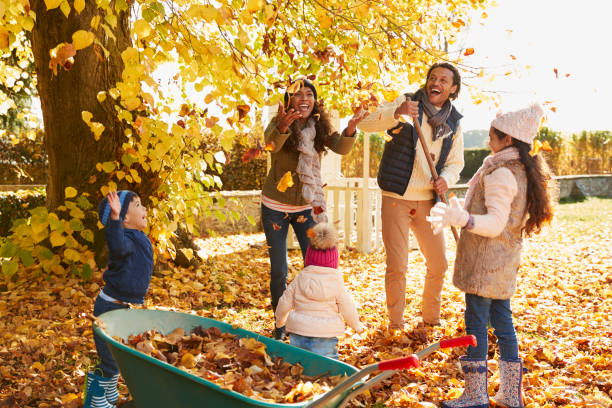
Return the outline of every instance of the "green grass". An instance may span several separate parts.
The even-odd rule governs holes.
[[[585,227],[602,223],[610,223],[612,219],[612,198],[588,197],[579,201],[563,201],[556,206],[555,217],[557,221],[575,223],[581,223]]]

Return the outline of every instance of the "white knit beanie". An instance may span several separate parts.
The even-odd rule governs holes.
[[[542,105],[535,103],[525,109],[510,112],[500,115],[491,122],[491,126],[509,135],[514,138],[526,143],[532,145],[535,137],[539,129],[544,112]]]

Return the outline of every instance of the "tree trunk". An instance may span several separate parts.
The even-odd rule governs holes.
[[[50,50],[62,42],[71,43],[73,33],[79,29],[92,31],[90,24],[92,17],[100,13],[94,2],[89,2],[79,15],[72,9],[68,19],[58,8],[47,11],[44,0],[31,0],[31,6],[37,16],[36,24],[32,31],[32,45],[45,130],[45,147],[48,154],[50,179],[47,188],[47,206],[51,211],[63,204],[65,187],[73,186],[80,192],[89,192],[92,204],[96,205],[101,196],[99,189],[108,179],[100,180],[101,176],[96,169],[97,163],[116,159],[118,151],[125,139],[124,132],[125,125],[117,121],[113,98],[108,97],[102,104],[96,98],[97,92],[109,90],[120,80],[123,67],[121,52],[131,44],[128,22],[129,11],[119,13],[117,27],[113,31],[116,41],[105,36],[101,26],[95,33],[98,39],[111,54],[102,61],[97,55],[93,45],[78,51],[72,68],[66,72],[60,65],[56,76],[49,66]],[[103,124],[105,129],[99,141],[95,140],[91,131],[82,118],[81,111],[90,111],[93,115],[92,120]],[[90,177],[96,175],[96,182],[91,182]]]

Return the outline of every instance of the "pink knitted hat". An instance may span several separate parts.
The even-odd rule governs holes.
[[[338,235],[333,225],[326,223],[320,223],[308,230],[308,235],[310,239],[310,244],[307,250],[304,262],[305,266],[314,265],[325,267],[334,268],[334,269],[338,267],[338,260],[339,256],[337,247]]]
[[[532,145],[535,137],[539,129],[544,112],[542,106],[536,103],[527,108],[520,110],[506,113],[498,116],[491,122],[491,126],[509,135],[514,138],[526,143]]]

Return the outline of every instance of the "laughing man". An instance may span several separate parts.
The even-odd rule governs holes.
[[[426,272],[421,311],[423,322],[430,325],[440,324],[441,293],[447,264],[444,234],[435,235],[425,218],[436,201],[436,195],[443,195],[451,184],[455,184],[464,165],[463,152],[463,138],[459,121],[463,117],[451,103],[459,94],[461,82],[460,74],[453,65],[446,63],[436,63],[429,68],[425,85],[414,94],[401,95],[393,102],[383,105],[376,111],[365,117],[357,127],[367,133],[385,131],[393,138],[386,143],[378,172],[378,184],[382,191],[382,232],[386,255],[386,271],[385,278],[386,300],[391,329],[404,328],[405,296],[409,246],[409,228],[413,231],[426,261]],[[424,152],[416,131],[411,124],[399,120],[403,114],[419,120],[425,141],[439,175],[438,179],[433,180]]]

